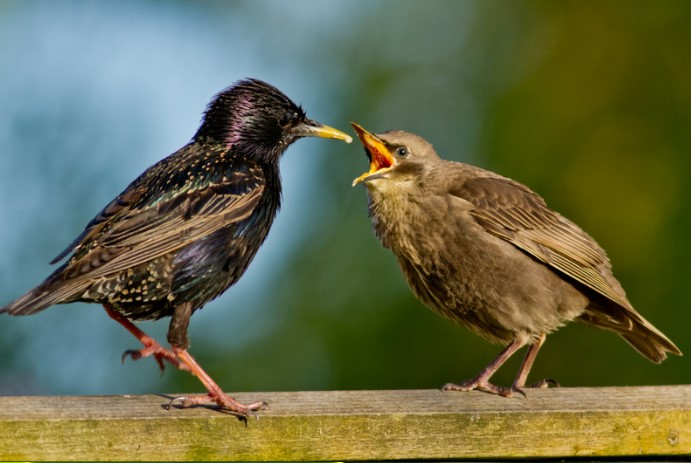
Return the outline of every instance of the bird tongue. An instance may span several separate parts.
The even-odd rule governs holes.
[[[354,180],[353,186],[363,181],[369,176],[383,169],[389,168],[393,166],[393,158],[384,142],[352,121],[351,124],[365,148],[366,153],[370,161],[370,170]]]

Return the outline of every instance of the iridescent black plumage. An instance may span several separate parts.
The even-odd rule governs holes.
[[[187,326],[190,314],[219,295],[240,278],[265,239],[280,205],[281,185],[278,167],[279,157],[292,142],[304,136],[350,139],[347,135],[307,118],[303,110],[277,89],[259,80],[244,80],[218,94],[208,107],[201,126],[190,143],[145,171],[91,221],[83,232],[53,263],[72,253],[68,260],[39,286],[0,310],[13,315],[28,315],[58,303],[80,301],[103,303],[110,315],[132,331],[132,325],[117,314],[129,320],[152,319],[173,316],[168,338],[175,349],[187,349]],[[180,366],[171,352],[141,353],[164,358]]]

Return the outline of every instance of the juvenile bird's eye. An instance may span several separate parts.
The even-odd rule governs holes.
[[[404,158],[408,156],[409,155],[409,151],[408,148],[402,146],[397,148],[396,148],[395,152],[396,156],[400,158]]]

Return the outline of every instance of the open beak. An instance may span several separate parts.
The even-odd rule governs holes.
[[[351,122],[351,126],[353,127],[364,147],[370,162],[370,166],[369,170],[354,180],[352,185],[354,186],[362,182],[367,182],[373,175],[382,174],[392,169],[394,165],[394,159],[384,142],[372,134],[368,132],[358,124]]]
[[[316,121],[307,119],[304,123],[297,127],[297,135],[304,137],[315,137],[344,140],[347,144],[352,142],[352,137],[343,132],[329,126],[327,126]]]

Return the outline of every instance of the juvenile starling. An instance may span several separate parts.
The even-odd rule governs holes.
[[[221,294],[241,277],[265,239],[280,205],[281,193],[279,158],[289,145],[300,138],[311,136],[351,141],[351,136],[307,118],[303,110],[276,88],[259,80],[242,80],[218,94],[208,105],[201,125],[190,143],[146,170],[89,222],[85,230],[51,263],[56,263],[71,253],[69,259],[40,285],[0,310],[11,315],[31,315],[55,304],[79,301],[101,303],[109,315],[140,340],[144,348],[124,352],[123,360],[128,356],[134,359],[153,356],[162,370],[165,361],[196,376],[208,390],[207,395],[180,398],[182,406],[214,402],[224,409],[243,417],[266,406],[264,401],[243,405],[224,393],[188,352],[187,329],[191,314]],[[167,337],[173,350],[165,349],[133,324],[132,320],[155,320],[172,316]]]
[[[603,249],[574,223],[548,208],[544,200],[524,185],[474,166],[440,159],[429,142],[416,135],[398,130],[374,135],[352,122],[370,160],[370,171],[355,179],[353,186],[364,181],[369,197],[369,212],[375,234],[396,256],[406,280],[417,298],[434,311],[468,328],[489,341],[505,345],[505,349],[477,376],[459,384],[446,384],[443,389],[465,391],[477,389],[509,397],[525,387],[548,387],[549,379],[526,386],[528,374],[546,335],[572,320],[615,332],[649,360],[659,363],[666,358],[666,352],[681,355],[680,350],[663,334],[634,310],[612,272],[610,263]],[[525,345],[530,345],[512,387],[500,387],[489,382],[490,378],[512,354]]]

